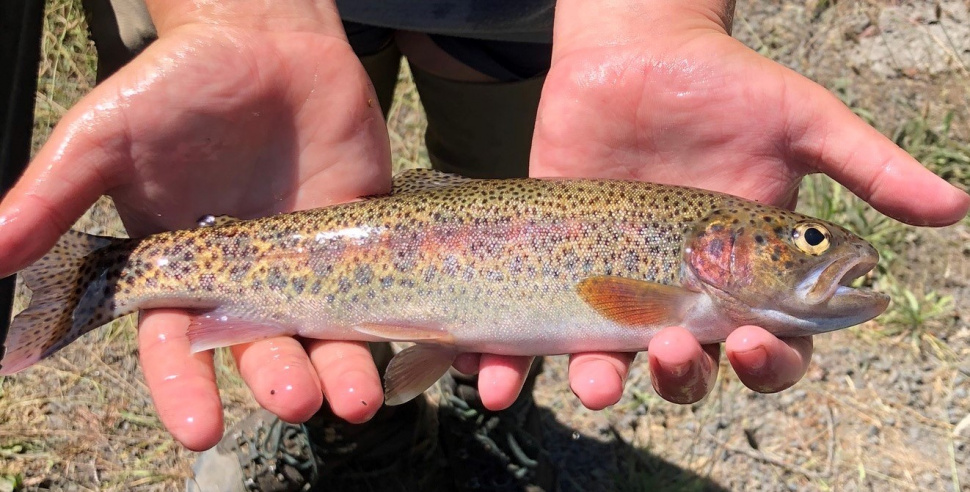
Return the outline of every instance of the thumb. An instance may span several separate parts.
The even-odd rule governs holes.
[[[119,106],[107,97],[98,98],[98,94],[106,94],[106,86],[101,86],[87,96],[62,118],[49,139],[0,203],[0,278],[15,273],[43,256],[85,211],[118,180],[120,165],[128,161],[126,130],[123,125]]]
[[[795,79],[789,79],[789,108],[799,108],[789,114],[789,136],[796,159],[835,179],[878,210],[900,221],[915,225],[939,226],[952,224],[962,219],[970,208],[970,196],[934,174],[894,143],[856,115],[830,92],[799,75],[792,73]]]

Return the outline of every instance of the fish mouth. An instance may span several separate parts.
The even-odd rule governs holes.
[[[888,307],[889,296],[866,288],[854,288],[850,286],[853,281],[867,274],[877,265],[878,255],[874,250],[864,256],[856,254],[840,257],[817,269],[802,282],[798,289],[799,293],[806,304],[818,307],[825,306],[822,310],[832,317],[858,317],[860,323],[879,315]]]

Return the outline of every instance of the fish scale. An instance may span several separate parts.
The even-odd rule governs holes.
[[[836,225],[720,193],[632,181],[547,179],[476,180],[429,171],[411,171],[395,177],[392,193],[341,205],[251,220],[209,217],[196,229],[162,233],[139,239],[109,239],[70,233],[51,253],[25,272],[28,286],[38,288],[28,309],[14,320],[0,374],[20,370],[108,320],[145,308],[184,308],[196,314],[188,334],[195,351],[283,335],[339,340],[420,342],[391,361],[386,383],[388,402],[399,403],[424,390],[460,352],[536,355],[595,350],[642,351],[656,331],[672,324],[683,324],[703,342],[718,342],[740,324],[755,322],[780,334],[826,331],[867,320],[885,308],[885,298],[843,286],[846,276],[874,263],[875,251],[863,240]],[[806,226],[822,232],[828,247],[819,254],[798,235]],[[37,331],[37,313],[58,311],[51,331]],[[793,301],[801,291],[829,304],[806,306]],[[67,297],[72,300],[56,308],[53,301]],[[848,295],[857,305],[843,306]]]

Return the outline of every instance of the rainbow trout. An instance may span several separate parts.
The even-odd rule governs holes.
[[[115,239],[69,231],[47,255],[21,273],[33,294],[29,307],[14,318],[0,365],[0,375],[17,372],[57,351],[85,333],[123,315],[150,308],[184,308],[196,314],[187,334],[195,351],[284,335],[336,340],[417,342],[392,359],[385,379],[387,404],[402,404],[431,386],[462,352],[539,355],[594,351],[643,351],[655,332],[670,325],[686,326],[702,343],[722,342],[734,328],[747,324],[762,326],[780,336],[815,334],[862,323],[880,314],[888,305],[888,296],[848,285],[877,265],[878,253],[864,240],[837,225],[720,193],[640,182],[601,180],[476,180],[416,169],[397,176],[392,194],[340,205],[252,220],[208,217],[197,229],[166,232],[139,239]]]

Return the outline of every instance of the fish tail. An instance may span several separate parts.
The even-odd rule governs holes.
[[[108,289],[105,273],[107,267],[100,254],[93,254],[98,250],[127,240],[90,235],[69,230],[46,255],[20,273],[27,287],[32,293],[29,305],[12,320],[6,340],[0,339],[0,375],[13,374],[49,356],[87,332],[118,317],[114,312],[112,289]]]

